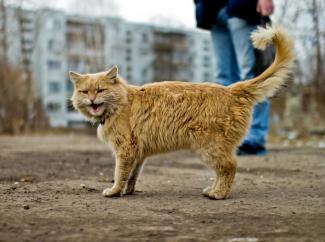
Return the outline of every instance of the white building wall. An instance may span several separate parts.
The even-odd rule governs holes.
[[[147,25],[127,23],[126,28],[126,37],[125,35],[126,47],[125,51],[126,53],[125,58],[126,66],[126,77],[130,82],[134,84],[141,85],[147,83],[152,82],[153,73],[149,72],[152,68],[152,64],[154,57],[151,45],[152,41],[152,27]]]
[[[18,9],[9,7],[7,8],[6,9],[6,37],[7,47],[6,54],[9,65],[16,67],[20,65],[21,65],[22,58],[21,47],[21,43],[18,38],[20,37],[20,33],[19,22],[18,13],[19,15]]]
[[[50,10],[43,10],[38,12],[38,21],[42,23],[39,27],[39,31],[37,39],[37,48],[34,68],[37,75],[39,86],[39,91],[41,94],[44,107],[49,119],[51,126],[55,127],[68,125],[67,114],[67,73],[68,73],[66,61],[66,45],[65,41],[66,25],[66,17],[62,12]]]
[[[125,29],[126,25],[124,20],[113,18],[106,18],[105,21],[105,61],[107,65],[106,69],[108,70],[111,66],[116,65],[119,67],[119,71],[123,76],[126,72],[125,53]]]
[[[209,32],[205,31],[193,31],[191,34],[192,51],[193,57],[192,61],[193,69],[193,82],[215,82],[215,59],[211,39]]]

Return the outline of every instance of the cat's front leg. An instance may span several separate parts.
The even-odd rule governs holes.
[[[116,197],[121,196],[127,182],[134,163],[134,158],[130,157],[127,155],[119,155],[121,156],[117,156],[116,161],[115,173],[114,178],[114,184],[112,188],[108,188],[103,191],[103,195],[106,197]]]

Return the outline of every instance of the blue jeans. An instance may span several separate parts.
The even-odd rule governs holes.
[[[254,69],[255,63],[255,55],[253,46],[250,38],[251,32],[255,30],[257,26],[248,24],[245,20],[233,17],[229,18],[225,7],[219,11],[216,22],[211,31],[216,59],[216,81],[220,84],[227,86],[240,80],[247,80],[255,77]],[[254,107],[252,124],[250,129],[243,142],[249,142],[264,146],[266,142],[269,126],[269,116],[270,104],[267,100],[258,104]]]

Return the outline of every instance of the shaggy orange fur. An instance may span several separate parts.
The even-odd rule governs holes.
[[[98,137],[111,146],[116,158],[115,177],[113,187],[104,190],[103,195],[109,197],[134,193],[137,178],[146,157],[159,153],[183,149],[190,149],[200,155],[203,161],[211,167],[216,173],[216,179],[213,185],[203,190],[203,195],[216,199],[225,199],[230,193],[236,171],[235,149],[240,143],[250,124],[252,108],[255,103],[273,95],[276,90],[283,84],[292,70],[294,61],[293,42],[282,28],[277,27],[259,28],[252,36],[254,45],[259,48],[265,48],[266,44],[274,43],[276,48],[276,57],[274,63],[264,72],[256,78],[236,83],[228,87],[205,83],[199,84],[179,82],[164,82],[149,84],[140,87],[127,84],[118,74],[116,65],[107,72],[81,75],[70,71],[70,78],[74,83],[75,89],[71,99],[75,108],[91,120],[101,122],[98,127]]]

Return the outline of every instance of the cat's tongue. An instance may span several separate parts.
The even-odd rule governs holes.
[[[92,104],[91,106],[93,110],[93,111],[97,112],[99,109],[100,105],[96,104]]]

